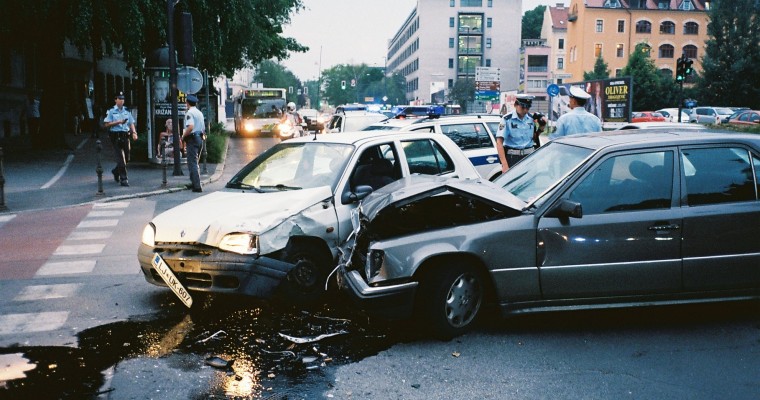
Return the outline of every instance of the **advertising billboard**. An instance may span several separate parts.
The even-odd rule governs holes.
[[[571,86],[576,86],[584,90],[591,95],[585,106],[586,110],[593,114],[597,115],[606,126],[630,122],[632,102],[632,82],[630,77],[618,77],[600,80],[593,80],[575,83],[560,84],[560,90],[557,96],[552,97],[552,120],[569,111],[569,90]]]

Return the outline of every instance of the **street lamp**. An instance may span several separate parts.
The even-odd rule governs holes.
[[[470,35],[471,27],[467,25],[463,25],[459,27],[466,29],[466,42],[465,71],[465,80],[468,86],[469,84],[469,76],[471,60],[470,57]]]

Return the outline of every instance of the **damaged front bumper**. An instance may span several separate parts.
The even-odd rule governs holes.
[[[271,257],[243,255],[222,251],[216,248],[193,245],[150,246],[141,243],[138,252],[138,258],[142,272],[147,282],[159,286],[168,287],[153,267],[151,262],[154,252],[159,254],[184,286],[189,290],[214,293],[237,294],[261,298],[268,298],[272,296],[294,265]]]
[[[367,284],[359,272],[354,270],[347,270],[344,265],[340,265],[338,271],[338,284],[341,290],[348,293],[358,307],[374,315],[391,318],[406,318],[411,317],[413,313],[414,303],[418,282],[410,282],[387,286],[372,287]]]

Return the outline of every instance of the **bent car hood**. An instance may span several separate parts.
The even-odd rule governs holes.
[[[477,198],[489,203],[496,209],[522,211],[527,204],[499,186],[489,181],[480,179],[468,179],[433,177],[421,175],[413,175],[392,183],[373,193],[362,202],[362,213],[371,220],[384,208],[390,205],[397,207],[424,198],[430,197],[448,191],[463,196]]]
[[[329,186],[292,191],[257,193],[234,191],[219,191],[201,197],[173,208],[155,217],[152,221],[156,228],[155,241],[160,242],[193,242],[204,243],[215,246],[224,235],[231,232],[245,232],[262,233],[280,224],[284,221],[317,203],[331,200],[332,194]]]

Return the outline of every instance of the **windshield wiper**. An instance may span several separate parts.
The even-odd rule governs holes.
[[[294,186],[289,186],[282,184],[279,184],[275,185],[264,185],[260,186],[260,188],[265,189],[276,189],[281,191],[288,190],[298,190],[302,189],[302,187]]]

